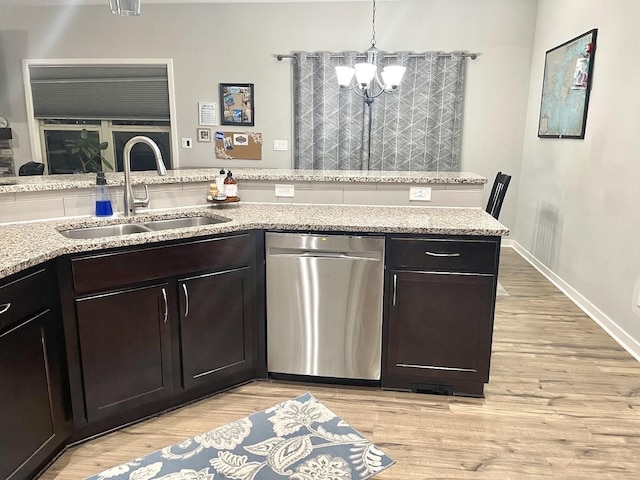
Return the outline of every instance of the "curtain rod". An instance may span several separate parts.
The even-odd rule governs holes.
[[[276,54],[277,61],[281,61],[286,58],[289,59],[295,58],[297,56],[294,54]],[[479,53],[466,53],[462,52],[460,56],[465,57],[475,60],[478,57]],[[453,53],[439,52],[437,54],[438,57],[451,57]],[[426,55],[422,54],[409,54],[408,57],[411,58],[422,58]],[[386,54],[380,56],[383,58],[397,58],[397,55]],[[330,55],[330,58],[345,58],[345,55]],[[357,57],[366,58],[366,54],[359,54],[355,56]],[[316,58],[319,55],[308,55],[308,57]]]

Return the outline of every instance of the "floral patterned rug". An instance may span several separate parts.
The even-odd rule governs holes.
[[[395,462],[335,414],[307,392],[299,397],[278,404],[266,410],[217,428],[90,477],[86,480],[221,480],[225,479],[246,480],[366,480],[390,466]]]

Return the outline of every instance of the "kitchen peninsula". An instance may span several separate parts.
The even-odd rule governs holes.
[[[10,375],[7,381],[17,387],[29,379],[30,391],[1,401],[0,408],[13,413],[13,422],[0,438],[1,463],[20,471],[20,478],[38,469],[66,444],[95,435],[241,383],[269,376],[266,360],[265,268],[264,235],[266,231],[310,232],[384,236],[386,244],[382,374],[378,387],[429,393],[480,395],[488,379],[500,240],[509,231],[478,206],[466,207],[377,206],[344,204],[245,203],[241,187],[252,182],[317,182],[299,176],[286,177],[284,173],[262,173],[269,179],[251,179],[238,169],[241,203],[223,208],[195,204],[145,211],[133,217],[99,220],[86,215],[33,220],[33,216],[0,225],[0,306],[12,304],[0,317],[0,369]],[[66,229],[197,216],[219,218],[221,223],[80,240],[67,238],[59,232]],[[0,186],[0,203],[56,201],[56,195],[82,192],[90,200],[91,180],[71,186],[55,176],[31,183],[21,179],[14,185]],[[395,184],[407,198],[410,185],[482,187],[486,180],[473,174],[456,178],[440,175],[410,174],[396,180],[385,176],[384,186]],[[380,182],[372,175],[356,179],[322,177],[321,183],[337,186],[356,184],[369,189]],[[159,187],[196,186],[203,197],[214,172],[203,178],[193,172],[191,181],[155,184]],[[138,183],[164,181],[154,175],[137,175]],[[179,190],[151,191],[158,200]],[[16,442],[14,431],[29,432],[24,443]],[[16,358],[15,345],[19,345],[23,356]],[[67,196],[63,208],[74,203]]]

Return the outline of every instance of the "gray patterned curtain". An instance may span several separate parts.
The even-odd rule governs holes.
[[[354,65],[357,52],[332,53],[328,52],[294,52],[294,164],[296,168],[330,170],[337,169],[400,171],[459,171],[464,84],[466,60],[460,53],[447,56],[438,55],[436,51],[418,54],[411,52],[394,52],[395,58],[385,58],[381,55],[381,67],[387,64],[401,64],[408,67],[401,85],[395,94],[383,94],[375,100],[371,107],[367,107],[360,96],[350,90],[340,91],[336,81],[334,67],[341,64]]]

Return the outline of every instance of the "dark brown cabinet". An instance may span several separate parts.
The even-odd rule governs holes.
[[[115,250],[71,257],[61,260],[59,268],[61,280],[75,425],[86,430],[79,433],[80,438],[243,382],[254,378],[256,371],[257,328],[256,245],[259,236],[252,232],[183,242]]]
[[[0,456],[0,478],[13,480],[29,478],[56,452],[61,449],[71,430],[68,386],[65,380],[63,333],[57,298],[57,286],[50,270],[42,268],[6,279],[0,287],[0,363]]]
[[[12,480],[32,478],[66,443],[83,439],[256,378],[266,377],[266,350],[264,232],[252,231],[188,240],[161,243],[66,256],[57,260],[57,280],[51,264],[5,278],[0,285],[0,477]],[[481,395],[489,376],[494,308],[500,244],[500,237],[425,235],[387,235],[383,335],[382,388]]]
[[[493,238],[473,239],[399,238],[394,237],[388,242],[388,295],[384,336],[383,387],[429,392],[481,395],[489,376],[499,241]]]
[[[211,273],[179,280],[181,349],[183,381],[185,389],[223,382],[230,380],[235,383],[253,378],[254,352],[254,332],[253,311],[255,307],[255,301],[253,297],[254,273],[251,268],[246,267],[233,270]]]
[[[77,320],[87,418],[91,421],[171,395],[173,390],[168,293],[168,283],[129,289],[76,299]]]

